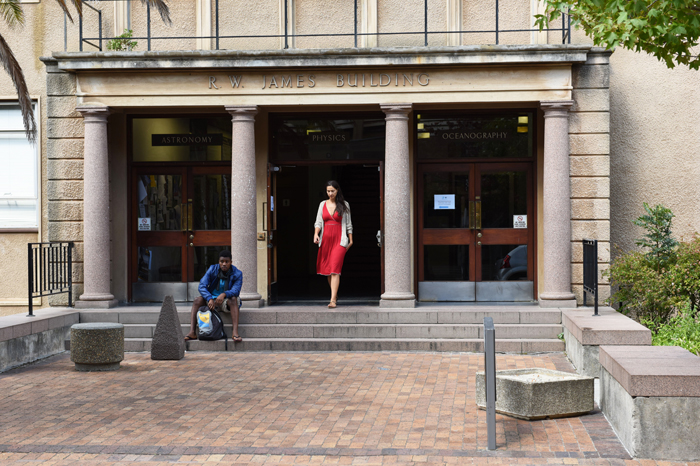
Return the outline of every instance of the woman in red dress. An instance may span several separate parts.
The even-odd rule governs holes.
[[[317,274],[327,276],[329,285],[331,289],[331,297],[328,308],[336,308],[337,295],[345,252],[353,245],[353,232],[349,204],[344,200],[340,186],[336,181],[328,181],[326,189],[328,199],[320,203],[315,224],[314,243],[319,245],[319,252],[317,258]]]

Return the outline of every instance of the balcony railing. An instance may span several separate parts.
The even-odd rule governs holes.
[[[509,24],[504,24],[499,0],[494,0],[494,10],[490,19],[493,28],[466,29],[462,30],[434,30],[429,27],[430,4],[444,4],[444,0],[422,0],[422,10],[410,13],[415,20],[419,14],[423,27],[419,30],[387,31],[364,33],[359,31],[358,0],[344,0],[353,2],[353,17],[347,19],[347,32],[319,33],[297,33],[290,30],[290,0],[284,0],[280,20],[285,23],[278,34],[237,34],[235,28],[229,27],[224,32],[223,13],[234,15],[228,7],[222,13],[220,3],[225,0],[214,0],[212,16],[212,35],[188,35],[168,36],[153,33],[154,27],[150,5],[145,5],[145,25],[141,24],[133,30],[140,30],[140,34],[129,39],[136,41],[146,41],[148,51],[153,50],[154,41],[183,41],[201,39],[208,39],[212,41],[212,48],[216,50],[236,49],[222,46],[222,41],[228,40],[275,39],[280,41],[279,48],[289,49],[296,39],[311,38],[348,38],[347,46],[361,47],[362,37],[384,38],[391,36],[420,37],[423,46],[446,45],[431,43],[431,38],[440,35],[447,37],[451,35],[460,35],[460,45],[471,45],[468,40],[462,39],[463,35],[469,37],[479,35],[480,41],[474,43],[493,45],[502,44],[505,37],[518,33],[526,33],[541,32],[536,28],[513,27]],[[113,5],[115,1],[126,0],[93,0],[83,3],[87,8],[79,20],[78,29],[79,51],[87,49],[103,51],[108,41],[119,38],[104,35],[103,23],[108,14],[103,12],[104,5]],[[560,34],[561,44],[571,43],[571,30],[570,17],[564,14],[561,19],[561,26],[542,30],[548,35],[548,41],[559,42],[559,38],[553,38],[549,33]],[[69,51],[69,22],[64,20],[64,50]],[[171,3],[171,14],[184,5],[177,3]],[[419,45],[414,39],[410,45]],[[257,49],[270,49],[264,46]],[[532,23],[532,16],[527,20]],[[489,39],[484,39],[485,34]]]

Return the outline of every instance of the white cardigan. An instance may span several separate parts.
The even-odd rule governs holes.
[[[346,211],[342,218],[342,233],[340,246],[347,247],[349,243],[348,234],[353,234],[353,229],[350,212],[349,204],[345,201]],[[314,224],[314,228],[320,228],[319,241],[318,245],[320,247],[322,240],[324,224],[323,217],[323,208],[326,202],[325,200],[320,203],[317,214],[316,220]]]

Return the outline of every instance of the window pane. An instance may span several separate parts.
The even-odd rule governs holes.
[[[508,172],[485,173],[481,175],[482,224],[482,228],[513,228],[513,216],[518,215],[527,215],[527,195],[526,172],[522,171]]]
[[[231,208],[230,204],[231,182],[231,175],[194,175],[194,194],[193,205],[194,223],[193,225],[195,230],[230,230],[231,226]]]
[[[482,259],[482,280],[487,281],[500,280],[498,281],[515,280],[527,280],[527,245],[485,245],[481,247]]]
[[[24,132],[9,132],[3,130],[12,129],[22,129],[21,114],[17,125],[17,117],[19,111],[17,106],[0,106],[0,168],[0,224],[0,228],[36,228],[38,224],[37,191],[37,146],[32,146],[27,140]]]
[[[232,247],[228,246],[214,246],[194,247],[194,280],[199,282],[204,275],[209,266],[216,264],[218,264],[219,258],[219,253],[223,250],[230,250]]]
[[[139,201],[139,209],[138,216],[140,225],[143,218],[150,218],[150,231],[172,231],[181,229],[182,177],[178,175],[139,175],[137,181]]]
[[[181,247],[151,247],[138,247],[138,282],[182,282],[182,270]]]
[[[525,112],[502,115],[437,115],[428,113],[416,115],[416,154],[419,159],[482,158],[531,157],[533,144],[533,123],[534,113]]]
[[[424,281],[469,281],[469,245],[428,245],[424,247]]]
[[[0,105],[0,130],[6,131],[11,130],[24,131],[23,121],[19,105],[13,104],[8,105]],[[36,108],[34,104],[34,109]]]
[[[0,199],[0,228],[35,228],[38,226],[37,221],[37,200],[14,200]]]
[[[469,228],[468,208],[469,172],[429,172],[424,174],[424,228]]]

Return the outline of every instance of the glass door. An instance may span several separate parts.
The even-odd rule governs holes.
[[[527,163],[455,163],[451,164],[420,164],[418,168],[419,185],[418,240],[418,281],[419,301],[529,301],[533,299],[533,251],[534,237],[532,165]]]
[[[198,283],[208,266],[217,262],[220,250],[230,248],[231,210],[230,205],[231,173],[229,167],[172,167],[156,168],[140,167],[133,171],[132,186],[132,266],[132,301],[143,302],[160,302],[167,295],[172,295],[176,301],[188,301],[196,296]]]

